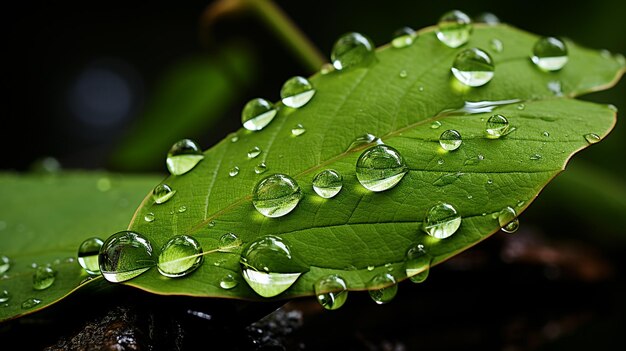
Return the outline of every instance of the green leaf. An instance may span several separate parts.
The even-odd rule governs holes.
[[[34,175],[0,174],[0,191],[2,198],[0,205],[0,236],[0,254],[10,258],[11,267],[0,279],[0,291],[7,290],[12,297],[0,309],[0,321],[39,310],[57,301],[72,292],[87,276],[76,260],[76,253],[79,245],[84,239],[95,236],[106,238],[112,233],[126,228],[132,210],[158,179],[151,176],[125,176],[102,173],[88,173],[73,172],[54,175]],[[53,285],[47,289],[40,291],[33,290],[33,263],[42,266],[49,264],[58,272]],[[21,303],[28,298],[38,298],[42,303],[31,309],[21,309]]]

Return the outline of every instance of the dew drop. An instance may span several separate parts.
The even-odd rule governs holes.
[[[375,268],[375,266],[371,265],[369,265],[366,267],[367,271],[373,271]]]
[[[291,131],[292,135],[295,136],[299,136],[305,133],[306,131],[305,127],[302,124],[298,124],[292,128]]]
[[[256,146],[252,148],[247,152],[247,156],[250,160],[251,159],[255,158],[261,154],[262,150],[257,146]]]
[[[439,121],[434,121],[433,123],[432,121],[431,127],[430,125],[431,129],[439,129],[437,128],[441,127],[442,123]]]
[[[229,290],[235,288],[238,284],[238,282],[236,278],[231,274],[227,274],[221,279],[219,284],[221,288],[225,290]]]
[[[537,153],[536,153],[534,154],[533,154],[529,157],[531,161],[532,160],[538,160],[542,159],[542,155]]]
[[[316,92],[311,83],[306,78],[298,76],[296,76],[287,80],[283,85],[280,92],[281,99],[284,105],[294,108],[299,108],[307,104],[312,99]]]
[[[364,151],[360,156],[356,164],[356,175],[360,184],[370,191],[378,192],[390,189],[397,185],[408,171],[408,169],[403,158],[397,150],[387,145],[376,145]]]
[[[169,171],[172,175],[181,175],[186,173],[193,169],[198,163],[204,159],[204,155],[200,147],[193,141],[189,139],[182,139],[172,145],[167,155],[166,164]]]
[[[521,207],[525,205],[525,201],[521,200],[516,204],[517,207]]]
[[[229,171],[229,175],[230,177],[234,177],[238,175],[240,170],[238,166],[233,166]]]
[[[451,184],[457,180],[464,173],[458,172],[455,173],[445,174],[436,179],[433,183],[433,185],[438,186],[443,186]]]
[[[439,139],[439,143],[444,150],[451,151],[457,150],[462,144],[462,139],[461,135],[458,131],[454,130],[446,130],[441,134]]]
[[[11,262],[8,256],[2,255],[0,255],[0,274],[2,274],[6,272],[10,269],[11,265]]]
[[[469,48],[458,53],[453,63],[451,70],[456,79],[463,84],[472,87],[478,87],[487,84],[493,77],[495,68],[492,59],[489,54],[484,51],[477,48]]]
[[[410,280],[415,283],[422,283],[428,277],[432,258],[427,252],[422,244],[417,244],[410,247],[407,251],[405,257],[405,271]]]
[[[261,98],[256,98],[249,101],[244,107],[241,114],[242,123],[244,128],[251,131],[258,131],[264,128],[273,120],[277,113],[275,106],[270,102]]]
[[[482,23],[490,25],[496,25],[502,22],[500,20],[495,14],[488,12],[483,12],[474,18],[475,23]]]
[[[545,71],[557,71],[563,68],[568,61],[568,51],[565,43],[560,39],[553,37],[543,37],[536,42],[533,48],[533,55],[531,58],[533,63],[541,69]]]
[[[302,192],[297,182],[289,176],[284,174],[274,174],[265,178],[258,182],[253,191],[253,204],[257,211],[267,217],[280,217],[285,215],[292,211],[298,204],[302,196]]]
[[[262,162],[255,166],[254,171],[257,174],[261,174],[267,171],[267,167],[265,163],[266,162]]]
[[[594,144],[600,141],[601,139],[597,134],[593,133],[589,133],[584,135],[585,140],[590,144]]]
[[[298,278],[301,274],[301,269],[292,261],[292,257],[290,249],[287,243],[280,237],[268,235],[260,238],[252,242],[243,250],[240,262],[244,279],[253,290],[262,297],[272,297],[278,295],[288,289]]]
[[[402,48],[410,46],[414,42],[415,36],[415,32],[412,28],[408,27],[403,27],[394,32],[392,41],[391,42],[392,47],[397,48]]]
[[[489,41],[489,45],[491,49],[495,52],[499,53],[503,51],[503,42],[496,38],[494,38]]]
[[[424,220],[424,230],[429,235],[439,239],[444,239],[449,237],[457,231],[461,224],[461,217],[453,206],[447,203],[439,203],[428,210],[428,211]]]
[[[198,241],[193,237],[185,235],[178,235],[169,239],[162,247],[158,256],[157,269],[164,276],[173,278],[186,276],[193,272],[202,264],[203,260],[202,249]]]
[[[419,86],[418,88],[419,92],[423,92],[425,88],[423,86]]]
[[[54,282],[56,278],[57,271],[49,267],[45,266],[39,266],[36,270],[33,276],[33,289],[38,290],[44,290],[50,287]]]
[[[517,109],[520,110],[524,110],[525,108],[525,104],[521,103],[517,105]]]
[[[231,252],[235,251],[239,247],[240,247],[242,243],[240,238],[236,234],[232,233],[226,233],[221,236],[219,240],[218,247],[218,252]]]
[[[100,275],[100,268],[98,260],[98,255],[103,245],[103,241],[100,238],[94,237],[85,240],[79,245],[77,256],[79,265],[90,275]]]
[[[509,122],[505,116],[499,114],[495,114],[488,119],[486,123],[486,133],[488,138],[492,139],[496,139],[508,134],[510,125]]]
[[[469,158],[464,161],[464,165],[476,165],[480,163],[480,162],[484,160],[484,156],[480,154],[478,156],[472,157]]]
[[[360,33],[350,32],[340,37],[333,46],[331,53],[331,61],[335,69],[340,70],[346,69],[368,63],[374,59],[375,55],[373,42],[368,38]]]
[[[167,202],[170,198],[176,194],[176,190],[172,190],[172,189],[169,185],[165,184],[158,184],[154,189],[152,195],[153,199],[156,204],[161,204]]]
[[[389,302],[396,296],[398,287],[397,286],[395,278],[391,274],[387,273],[383,273],[375,276],[369,283],[370,288],[369,293],[370,297],[378,304],[384,304]]]
[[[188,208],[184,205],[180,205],[182,206],[179,206],[178,211],[180,213],[184,213],[187,209]]]
[[[23,309],[30,309],[35,307],[40,304],[41,304],[42,300],[35,298],[28,298],[22,302],[21,307]]]
[[[315,192],[320,196],[324,198],[331,198],[335,196],[339,193],[342,188],[343,184],[343,178],[341,174],[336,171],[331,169],[326,170],[322,171],[315,176],[312,182],[312,186]]]
[[[233,135],[235,136],[232,136],[230,140],[233,143],[237,143],[235,142],[239,141],[239,137],[237,135]]]
[[[155,216],[153,212],[150,212],[146,214],[145,213],[144,220],[147,222],[153,222],[155,220]]]
[[[517,214],[515,210],[511,207],[505,207],[497,216],[498,222],[503,232],[509,233],[513,233],[517,231],[519,227],[519,220],[516,218]]]
[[[407,71],[405,70],[401,70],[399,74],[400,78],[406,78],[408,75]]]
[[[547,84],[547,88],[556,96],[561,96],[563,95],[561,82],[556,80],[554,81],[549,81]]]
[[[437,162],[438,165],[442,165],[446,162],[442,159],[439,159]]]
[[[456,48],[466,43],[470,38],[472,30],[471,19],[464,13],[458,10],[454,10],[446,13],[441,17],[438,23],[438,29],[436,34],[438,39],[447,46],[452,48]]]
[[[100,251],[98,259],[101,272],[105,279],[111,282],[121,282],[129,280],[143,273],[156,264],[152,256],[153,252],[151,244],[148,239],[138,233],[130,231],[121,231],[110,236],[104,243]]]
[[[347,285],[344,279],[337,275],[329,275],[318,279],[314,285],[314,291],[318,301],[326,310],[335,310],[344,305],[348,295]]]
[[[352,150],[368,144],[374,143],[379,144],[383,144],[382,140],[374,135],[372,134],[367,133],[367,134],[362,135],[355,138],[349,146],[347,150]]]
[[[543,131],[545,132],[542,132],[542,136],[545,137],[549,137],[550,135],[551,134],[547,131]]]
[[[212,228],[213,227],[217,224],[216,223],[214,220],[211,220],[208,224],[208,226]]]
[[[10,300],[12,295],[6,290],[0,290],[0,303],[5,303]]]

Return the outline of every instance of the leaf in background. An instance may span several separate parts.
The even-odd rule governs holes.
[[[15,317],[41,309],[64,297],[76,288],[87,275],[76,261],[77,248],[85,238],[96,236],[104,239],[114,232],[125,229],[132,209],[159,178],[152,176],[135,176],[100,173],[88,173],[72,172],[55,175],[32,175],[0,174],[0,192],[2,199],[0,206],[0,217],[1,227],[0,254],[10,258],[10,268],[0,279],[0,291],[7,290],[11,297],[0,309],[0,320]],[[42,266],[49,264],[58,271],[55,281],[49,288],[39,291],[33,289],[33,263]],[[41,299],[41,304],[29,309],[22,309],[21,303],[30,298]]]

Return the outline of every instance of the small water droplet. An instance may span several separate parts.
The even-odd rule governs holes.
[[[463,84],[472,87],[478,87],[486,84],[494,77],[494,66],[493,61],[489,54],[482,50],[477,48],[471,48],[461,51],[457,55],[452,66],[451,71],[456,79]]]
[[[547,84],[547,88],[556,96],[561,96],[563,95],[561,82],[559,81],[549,81]]]
[[[392,47],[397,48],[402,48],[410,46],[413,42],[415,37],[415,32],[412,28],[408,27],[402,27],[394,32],[392,41],[391,42]]]
[[[418,88],[419,92],[423,92],[425,88],[423,86],[419,86]]]
[[[182,206],[179,206],[178,211],[180,213],[182,213],[186,211],[187,209],[188,208],[184,205],[180,205]]]
[[[530,160],[538,160],[542,159],[542,155],[541,154],[535,153],[530,156]]]
[[[2,274],[6,272],[10,269],[11,265],[11,262],[8,256],[2,255],[0,255],[0,274]]]
[[[187,276],[198,268],[203,263],[203,251],[198,241],[193,237],[185,235],[178,235],[169,239],[162,247],[158,256],[157,269],[164,276],[173,278]]]
[[[393,270],[393,265],[390,263],[386,263],[384,266],[388,272],[392,272]]]
[[[437,162],[438,165],[441,165],[445,163],[446,162],[442,159],[439,159]]]
[[[424,220],[424,230],[429,235],[439,239],[444,239],[449,237],[457,231],[461,224],[461,217],[453,205],[446,203],[438,203],[438,204],[429,209]]]
[[[515,210],[511,207],[507,207],[498,213],[497,218],[500,226],[503,231],[507,233],[513,233],[517,231],[519,227],[519,220],[516,218],[517,214]]]
[[[383,273],[375,276],[369,283],[370,288],[369,293],[370,297],[378,304],[384,304],[389,302],[396,296],[398,287],[397,286],[395,278],[391,274],[387,273]]]
[[[337,275],[329,275],[318,279],[314,285],[314,291],[318,301],[326,310],[335,310],[344,305],[348,295],[347,285],[344,279]]]
[[[33,276],[33,289],[38,290],[44,290],[50,287],[55,281],[57,272],[50,267],[44,267],[42,266],[37,268]]]
[[[82,242],[78,249],[77,257],[79,265],[90,275],[100,275],[100,269],[98,261],[98,255],[103,245],[103,241],[101,239],[96,237],[92,237],[87,239]]]
[[[257,146],[256,146],[252,148],[247,152],[247,156],[250,160],[251,159],[255,158],[261,154],[262,150]]]
[[[204,155],[197,143],[189,139],[182,139],[172,145],[167,155],[166,164],[169,171],[172,175],[181,175],[186,173],[193,169],[198,163],[204,159]]]
[[[230,140],[233,143],[237,143],[235,142],[239,141],[239,137],[237,135],[233,135],[235,136],[232,136]]]
[[[503,42],[496,38],[494,38],[489,41],[490,48],[496,52],[499,53],[503,51]]]
[[[392,188],[397,185],[408,171],[408,169],[403,158],[397,150],[387,145],[376,145],[366,150],[362,153],[357,161],[356,168],[356,175],[359,183],[367,189],[376,192],[384,191]]]
[[[106,192],[110,190],[112,186],[111,181],[108,177],[102,177],[97,180],[96,187],[99,191],[104,192]]]
[[[369,265],[366,267],[367,271],[373,271],[375,268],[375,266],[371,265]]]
[[[236,278],[231,274],[227,274],[221,279],[219,284],[222,289],[229,290],[235,288],[238,284],[238,282]]]
[[[560,39],[553,37],[543,37],[536,42],[533,48],[533,55],[531,58],[533,63],[542,70],[549,71],[557,71],[563,68],[568,61],[568,51],[565,43]]]
[[[213,220],[211,220],[208,224],[209,227],[214,227],[216,224],[217,223]]]
[[[284,174],[274,174],[265,178],[258,182],[253,191],[253,204],[257,211],[267,217],[280,217],[285,215],[292,211],[297,205],[302,197],[302,192],[297,182],[289,176]]]
[[[335,69],[340,70],[346,69],[368,63],[373,60],[375,56],[374,51],[374,43],[368,38],[360,33],[353,32],[342,35],[335,43],[331,52],[331,61]]]
[[[472,30],[471,19],[464,13],[458,10],[454,10],[446,13],[441,17],[438,23],[438,29],[436,34],[438,39],[447,46],[452,48],[456,48],[466,43],[470,38]]]
[[[355,138],[349,146],[347,150],[347,151],[358,148],[365,145],[373,143],[379,144],[383,144],[381,139],[372,134],[367,133],[367,134],[362,135]]]
[[[152,247],[148,239],[138,233],[130,231],[122,231],[112,235],[104,242],[99,254],[98,260],[101,272],[105,279],[111,282],[122,282],[133,278],[143,273],[156,264],[152,256],[153,252]]]
[[[484,161],[484,156],[480,154],[478,156],[472,157],[469,158],[464,161],[464,165],[475,165],[479,164],[483,159]]]
[[[331,169],[326,170],[322,171],[315,176],[312,182],[312,186],[315,192],[320,196],[324,198],[331,198],[335,196],[339,193],[342,188],[343,184],[343,178],[341,174],[336,171]]]
[[[431,127],[430,125],[431,129],[439,129],[437,128],[441,127],[442,123],[439,121],[434,121],[433,123],[432,121]]]
[[[462,142],[462,138],[460,133],[455,130],[446,130],[441,134],[439,139],[439,143],[443,149],[449,151],[453,151],[457,149],[461,146]]]
[[[474,22],[478,23],[482,23],[490,25],[496,25],[500,23],[501,22],[499,18],[494,14],[489,12],[483,12],[474,18]]]
[[[543,137],[549,137],[550,135],[551,134],[547,131],[543,131],[542,134]]]
[[[267,165],[264,163],[266,162],[262,162],[255,166],[254,171],[257,174],[261,174],[267,171]]]
[[[146,214],[145,213],[144,220],[147,222],[153,222],[155,220],[155,216],[153,212],[150,212]]]
[[[281,99],[284,105],[294,108],[299,108],[307,104],[312,99],[316,92],[311,83],[306,78],[298,76],[296,76],[287,80],[283,85],[280,92]]]
[[[445,174],[436,179],[433,183],[433,185],[438,186],[443,186],[451,184],[457,180],[464,173],[458,172],[455,173]]]
[[[305,127],[302,124],[298,124],[292,128],[291,131],[292,135],[295,136],[299,136],[305,133],[306,131]]]
[[[240,262],[244,279],[253,290],[262,297],[273,297],[287,290],[298,278],[301,274],[301,269],[293,262],[291,252],[288,244],[280,237],[270,235],[259,238],[251,243],[243,250]]]
[[[467,199],[471,199],[474,197],[471,195],[467,195]]]
[[[488,179],[487,182],[488,185],[492,185],[494,183],[492,179]]]
[[[525,104],[521,103],[517,105],[517,109],[520,110],[524,110],[525,108]]]
[[[221,236],[219,240],[218,247],[218,252],[231,252],[236,251],[237,248],[241,246],[242,242],[236,234],[232,233],[226,233]]]
[[[271,102],[261,98],[256,98],[249,101],[244,107],[241,114],[242,123],[245,129],[252,131],[258,131],[264,128],[273,120],[277,113],[277,110]]]
[[[167,202],[170,198],[176,194],[176,190],[172,190],[172,189],[169,185],[165,184],[159,184],[154,188],[152,196],[155,203],[157,204],[161,204]]]
[[[405,271],[410,280],[415,283],[422,283],[428,277],[432,258],[427,252],[422,244],[415,244],[408,249],[405,256]]]
[[[488,138],[492,139],[496,139],[506,135],[509,131],[510,126],[509,122],[505,116],[499,114],[495,114],[488,119],[486,123],[486,133]]]
[[[29,266],[30,268],[35,269],[39,267],[39,266],[36,262],[32,262]]]
[[[525,205],[525,201],[524,200],[520,200],[517,204],[516,206],[519,207],[521,207]]]
[[[30,309],[36,307],[37,305],[41,304],[42,300],[34,298],[28,298],[22,302],[21,307],[23,309]]]
[[[399,73],[400,78],[406,78],[408,75],[407,71],[405,70],[401,70]]]
[[[229,175],[230,177],[234,177],[238,175],[240,170],[238,166],[233,166],[229,171]]]
[[[584,135],[585,140],[590,144],[594,144],[600,141],[601,139],[597,134],[593,133],[589,133]]]
[[[6,290],[0,290],[0,303],[5,303],[11,299],[11,294]]]

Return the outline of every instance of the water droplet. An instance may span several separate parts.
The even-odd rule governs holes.
[[[461,135],[458,131],[454,130],[445,130],[441,135],[439,139],[439,143],[443,149],[450,151],[454,151],[460,147],[462,143],[462,139]]]
[[[487,84],[493,77],[495,68],[492,59],[489,54],[484,51],[477,48],[469,48],[458,53],[455,59],[451,70],[456,79],[463,84],[472,87],[478,87]]]
[[[484,161],[484,156],[480,154],[478,156],[472,157],[469,158],[464,161],[464,165],[475,165],[479,164],[483,159]]]
[[[331,169],[326,170],[322,171],[315,176],[312,182],[312,186],[315,192],[320,196],[324,198],[331,198],[338,194],[342,188],[343,184],[343,178],[341,174],[336,171]]]
[[[180,213],[182,213],[186,211],[187,209],[188,208],[184,205],[180,205],[182,206],[179,206],[178,211]]]
[[[530,160],[538,160],[542,159],[542,155],[541,154],[535,153],[530,156]]]
[[[198,241],[193,237],[185,235],[179,235],[171,238],[164,244],[158,257],[157,270],[163,275],[167,277],[182,277],[188,275],[197,269],[202,264],[203,260],[202,249]]]
[[[173,144],[167,155],[166,164],[169,171],[172,175],[181,175],[186,173],[193,169],[199,162],[203,160],[204,156],[200,147],[193,141],[189,139],[183,139]]]
[[[590,144],[594,144],[600,141],[601,139],[597,134],[593,133],[589,133],[584,135],[585,140]]]
[[[444,239],[449,237],[456,232],[461,224],[461,217],[452,205],[445,203],[439,203],[428,210],[428,211],[424,220],[424,229],[427,234],[439,239]]]
[[[368,144],[374,143],[379,144],[383,144],[382,140],[374,135],[372,134],[367,133],[367,134],[362,135],[355,138],[350,145],[347,150],[350,150],[355,149]]]
[[[439,159],[437,162],[438,165],[441,165],[445,163],[446,162],[442,159]]]
[[[369,265],[366,267],[367,271],[373,271],[375,268],[375,266],[371,265]]]
[[[492,179],[488,179],[487,182],[488,185],[492,185],[493,184],[493,180]]]
[[[99,191],[104,192],[106,192],[110,190],[112,186],[111,181],[108,177],[102,177],[104,178],[99,178],[96,183],[96,187]]]
[[[337,275],[329,275],[318,279],[314,285],[314,291],[318,301],[326,310],[335,310],[344,305],[348,295],[347,285],[344,279]]]
[[[103,241],[100,238],[94,237],[86,239],[82,242],[78,249],[77,257],[79,265],[90,275],[100,275],[100,267],[98,261],[98,255],[103,245]]]
[[[362,153],[357,161],[356,168],[356,175],[359,183],[367,189],[376,192],[384,191],[392,188],[397,185],[408,171],[408,169],[400,153],[395,149],[386,145],[376,145],[366,150]]]
[[[464,13],[458,10],[454,10],[446,13],[441,17],[438,24],[437,37],[440,41],[449,47],[456,48],[466,43],[470,38],[472,30],[471,19]]]
[[[252,148],[247,152],[247,156],[250,160],[251,159],[255,158],[261,154],[262,150],[257,146],[256,146]]]
[[[439,129],[437,128],[441,127],[442,123],[439,121],[434,121],[433,123],[432,121],[431,127],[430,125],[431,129]]]
[[[289,107],[296,108],[300,108],[309,102],[313,97],[316,92],[311,83],[304,77],[297,76],[291,78],[285,82],[281,89],[280,94],[283,104]]]
[[[393,270],[393,265],[390,263],[386,263],[384,266],[388,272],[392,272]]]
[[[147,222],[153,222],[155,220],[155,216],[153,212],[150,212],[146,214],[145,213],[144,220]]]
[[[298,124],[292,128],[291,131],[292,135],[295,136],[299,136],[305,133],[306,131],[305,127],[302,124]]]
[[[229,290],[235,288],[238,284],[238,282],[235,277],[231,274],[227,274],[221,279],[219,284],[222,289]]]
[[[298,278],[301,274],[301,269],[292,261],[292,257],[290,249],[288,245],[282,238],[270,235],[262,237],[252,242],[243,250],[240,262],[244,279],[253,290],[262,297],[273,297],[287,290]]]
[[[36,270],[33,276],[33,289],[38,290],[44,290],[50,287],[55,281],[57,272],[50,267],[39,266]]]
[[[0,290],[0,303],[5,303],[11,299],[11,294],[6,290]]]
[[[474,20],[477,23],[482,23],[490,25],[496,25],[500,23],[501,22],[499,18],[494,14],[489,12],[484,12],[475,17]]]
[[[267,217],[280,217],[285,215],[292,211],[297,205],[302,197],[302,192],[297,182],[289,176],[284,174],[274,174],[265,178],[258,182],[253,191],[253,204],[257,211]]]
[[[519,220],[516,218],[517,214],[515,210],[511,207],[505,207],[497,216],[497,218],[502,230],[507,233],[513,233],[517,231],[519,227]]]
[[[216,224],[217,223],[213,220],[211,220],[208,224],[209,227],[214,227]]]
[[[467,199],[472,199],[473,197],[471,194],[469,195],[467,195]]]
[[[464,173],[459,172],[455,173],[445,174],[436,179],[433,183],[433,185],[438,186],[443,186],[451,184],[457,180]]]
[[[230,140],[232,143],[236,143],[239,139],[240,138],[236,135],[232,136]]]
[[[375,56],[374,51],[374,44],[369,38],[359,33],[351,32],[340,37],[334,45],[331,52],[331,60],[335,69],[340,70],[351,68],[363,64],[368,64]]]
[[[276,109],[272,103],[262,98],[256,98],[249,101],[244,107],[241,115],[242,123],[245,129],[252,131],[258,131],[264,128],[273,120],[277,113]]]
[[[543,37],[536,42],[533,48],[533,55],[531,58],[533,63],[543,70],[548,71],[556,71],[562,69],[568,61],[568,51],[565,43],[560,39],[553,37]]]
[[[36,262],[32,262],[29,266],[30,268],[35,269],[39,266]]]
[[[499,53],[503,51],[503,42],[496,38],[494,38],[489,41],[489,45],[491,49],[495,52]]]
[[[401,70],[399,74],[400,78],[406,78],[408,75],[407,71],[405,70]]]
[[[551,134],[547,131],[543,131],[542,134],[543,137],[549,137],[550,135]]]
[[[525,201],[524,200],[520,200],[517,204],[516,206],[519,207],[521,207],[525,205]]]
[[[110,236],[104,243],[99,254],[99,262],[100,270],[105,279],[111,282],[121,282],[129,280],[143,273],[156,264],[152,256],[153,252],[152,247],[148,239],[138,233],[130,231],[121,231]]]
[[[432,258],[427,252],[422,244],[416,244],[408,249],[406,253],[405,260],[405,268],[406,274],[412,282],[417,283],[422,283],[428,277]]]
[[[240,170],[238,166],[233,166],[229,171],[229,175],[230,177],[234,177],[238,175]]]
[[[323,75],[329,74],[330,73],[334,71],[334,67],[332,64],[328,63],[324,63],[321,67],[320,69],[320,73]]]
[[[41,304],[42,300],[34,298],[28,298],[22,302],[21,307],[23,309],[30,309],[36,307],[37,305]]]
[[[257,174],[261,174],[267,171],[267,165],[264,163],[266,162],[262,162],[255,166],[254,171]]]
[[[241,241],[237,235],[233,233],[226,233],[221,236],[219,240],[218,247],[218,251],[221,252],[232,252],[236,249],[241,246],[242,242]]]
[[[510,125],[509,122],[505,116],[499,114],[495,114],[488,119],[486,123],[486,133],[488,138],[492,139],[496,139],[501,137],[509,133],[509,129]]]
[[[394,48],[402,48],[410,46],[413,42],[415,37],[415,32],[412,28],[408,27],[403,27],[394,32],[393,37],[391,44]]]
[[[559,81],[549,81],[547,84],[547,88],[556,96],[561,96],[563,95],[561,82]]]
[[[152,196],[156,204],[161,204],[167,202],[170,198],[176,194],[176,190],[172,190],[172,189],[169,185],[165,184],[159,184],[154,188]]]
[[[9,257],[8,257],[4,255],[0,255],[0,274],[2,274],[6,272],[10,269],[11,265],[11,261],[10,261]]]
[[[521,103],[517,105],[517,109],[520,110],[524,110],[525,108],[525,104]]]
[[[376,276],[369,282],[369,287],[373,290],[369,290],[369,294],[372,299],[378,304],[384,304],[389,302],[396,296],[398,287],[397,286],[395,278],[391,274],[387,273],[383,273]]]

